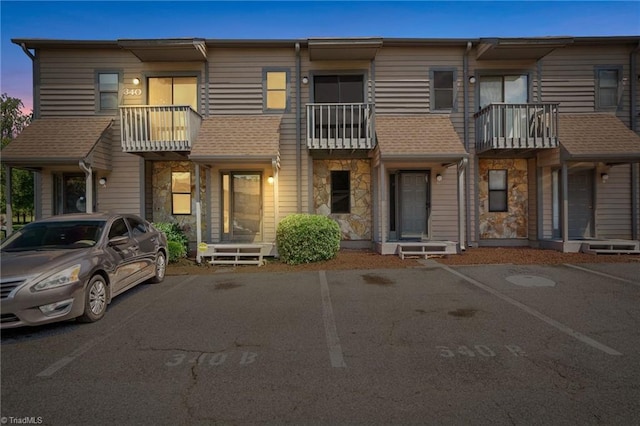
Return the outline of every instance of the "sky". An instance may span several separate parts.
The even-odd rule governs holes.
[[[37,38],[83,40],[114,40],[122,38],[166,38],[189,37],[221,39],[290,39],[314,37],[340,37],[373,36],[388,38],[456,38],[556,36],[617,36],[640,35],[640,1],[411,1],[228,1],[22,1],[0,0],[0,91],[23,101],[26,112],[32,108],[32,74],[31,61],[21,48],[10,41],[14,38]]]

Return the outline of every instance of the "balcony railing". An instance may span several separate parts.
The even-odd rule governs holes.
[[[558,147],[558,104],[514,104],[492,103],[475,114],[476,151],[480,153],[489,150],[513,149],[517,150],[524,149],[541,149]]]
[[[121,128],[121,136],[122,148],[124,152],[165,152],[190,151],[193,143],[199,131],[202,118],[198,113],[189,106],[170,105],[172,106],[126,106],[120,107]]]
[[[373,105],[364,103],[339,103],[333,104],[327,103],[306,104],[307,124],[307,148],[312,149],[346,149],[350,150],[359,149],[370,149],[375,147],[373,125],[373,119],[374,109]]]

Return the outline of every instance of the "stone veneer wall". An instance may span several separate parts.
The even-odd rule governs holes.
[[[478,188],[479,194],[479,223],[481,239],[497,239],[528,238],[528,193],[527,160],[523,159],[480,159],[478,168],[479,178]],[[507,169],[508,206],[509,212],[489,212],[488,195],[488,171],[494,169]]]
[[[371,240],[372,235],[371,186],[371,170],[370,159],[333,159],[331,160],[313,160],[313,168],[314,208],[316,213],[330,217],[337,221],[341,230],[343,240]],[[350,171],[351,203],[350,214],[331,214],[331,171],[339,171]]]
[[[173,162],[152,162],[153,212],[153,222],[161,222],[178,223],[185,233],[194,247],[197,240],[196,230],[195,181],[195,165],[189,161]],[[174,172],[191,172],[191,188],[192,198],[191,215],[172,215],[171,197],[171,173]],[[207,216],[208,211],[205,203],[205,192],[206,181],[205,174],[201,172],[201,194],[202,230],[204,236],[205,234],[207,221],[203,219]]]

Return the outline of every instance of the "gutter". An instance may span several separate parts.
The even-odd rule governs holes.
[[[470,151],[469,146],[469,74],[469,67],[468,60],[469,54],[473,45],[471,41],[468,41],[465,52],[463,56],[463,94],[464,98],[463,101],[464,105],[463,109],[464,131],[464,146],[467,153]],[[465,176],[465,185],[463,189],[466,190],[467,199],[465,205],[465,219],[466,217],[465,236],[468,244],[470,240],[471,220],[470,216],[472,196],[470,189],[470,177],[469,168],[467,164]],[[459,200],[464,200],[464,195],[462,195]]]
[[[632,213],[632,221],[631,225],[632,237],[635,240],[640,239],[640,230],[638,229],[640,220],[638,216],[639,215],[640,195],[640,163],[631,164],[631,191]],[[630,112],[630,122],[631,130],[637,133],[638,127],[637,96],[638,72],[636,64],[640,47],[640,41],[630,54],[630,101],[631,105]]]
[[[35,54],[32,53],[28,48],[25,42],[20,42],[19,44],[22,49],[27,56],[31,59],[32,63],[32,106],[33,118],[39,118],[39,102],[37,102],[38,96],[38,92],[36,89],[36,81],[40,82],[39,75],[39,62]],[[16,43],[15,39],[13,43]]]
[[[302,213],[302,181],[301,158],[301,146],[302,142],[301,137],[301,78],[301,67],[300,46],[300,42],[295,42],[296,66],[296,170],[297,212]]]
[[[93,172],[91,168],[91,164],[87,165],[84,160],[80,160],[78,164],[81,169],[85,172],[85,209],[86,213],[93,213]]]

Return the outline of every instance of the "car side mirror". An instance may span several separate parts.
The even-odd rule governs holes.
[[[109,245],[112,246],[117,246],[126,244],[129,240],[129,236],[119,236],[109,239]]]

